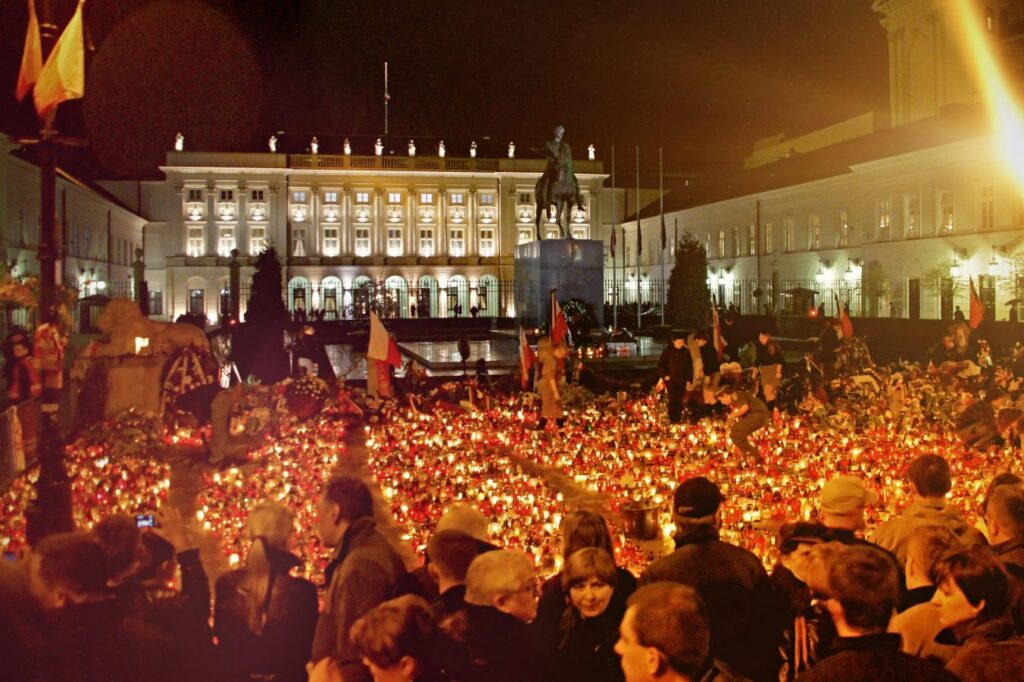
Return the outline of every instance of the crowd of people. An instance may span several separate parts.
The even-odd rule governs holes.
[[[703,476],[681,481],[672,497],[675,549],[635,576],[616,562],[616,549],[605,518],[594,511],[574,511],[562,520],[562,559],[558,573],[540,582],[532,555],[505,547],[483,514],[465,502],[448,507],[413,571],[377,526],[371,492],[364,482],[344,475],[329,478],[315,501],[319,540],[332,551],[321,590],[293,571],[302,562],[288,550],[296,514],[280,502],[260,501],[247,518],[250,545],[243,565],[216,578],[212,592],[194,539],[174,507],[163,507],[152,519],[110,514],[91,530],[37,538],[22,559],[0,568],[0,646],[6,680],[186,680],[350,682],[354,680],[620,681],[675,680],[1005,680],[1024,669],[1024,484],[1011,472],[993,479],[973,525],[950,503],[951,471],[943,456],[923,454],[910,464],[906,477],[915,494],[912,504],[864,538],[865,511],[877,498],[856,476],[837,476],[823,486],[815,518],[784,523],[778,531],[778,558],[770,573],[753,553],[719,539],[721,488]]]

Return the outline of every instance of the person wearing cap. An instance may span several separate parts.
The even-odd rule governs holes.
[[[677,528],[674,552],[651,563],[640,581],[642,585],[664,580],[692,586],[705,602],[711,626],[711,654],[752,679],[767,679],[775,676],[778,666],[776,643],[780,634],[772,616],[773,595],[766,571],[758,558],[749,551],[719,540],[720,506],[724,499],[717,485],[702,476],[683,481],[676,489],[673,500],[673,519]]]
[[[655,390],[659,392],[666,389],[668,393],[668,418],[671,425],[681,422],[684,400],[688,383],[692,381],[694,368],[690,351],[686,347],[686,336],[684,332],[674,330],[671,344],[663,350],[658,362],[658,373],[659,379]]]
[[[862,541],[854,534],[865,527],[865,510],[867,506],[876,504],[879,496],[874,491],[868,490],[860,479],[850,476],[837,476],[828,481],[821,490],[820,505],[821,521],[829,530],[829,539],[846,544],[855,544]]]
[[[750,392],[735,389],[727,386],[719,390],[716,396],[721,403],[732,408],[730,414],[730,429],[729,434],[731,442],[740,452],[751,457],[759,462],[763,460],[757,447],[749,442],[750,436],[766,426],[770,419],[770,413],[765,403]]]

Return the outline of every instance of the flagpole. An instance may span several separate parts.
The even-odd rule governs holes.
[[[39,475],[35,485],[38,496],[26,511],[27,536],[39,539],[58,532],[73,530],[70,489],[59,432],[59,388],[56,395],[44,388],[37,439]],[[40,230],[37,256],[40,267],[39,313],[38,324],[58,328],[56,265],[56,177],[55,138],[57,133],[53,126],[56,110],[55,106],[40,118],[40,141],[38,147],[40,171]],[[43,54],[51,53],[57,39],[57,28],[53,2],[40,2],[40,38]]]
[[[661,235],[661,300],[661,325],[664,326],[665,322],[666,287],[665,284],[665,243],[664,212],[663,171],[663,156],[662,147],[659,147],[659,203]]]
[[[637,229],[638,230],[637,239],[636,272],[637,270],[636,293],[637,317],[637,329],[642,329],[641,294],[640,278],[641,272],[640,270],[642,250],[642,228],[640,218],[640,182],[639,159],[640,157],[639,146],[636,146],[636,207]]]
[[[613,329],[618,329],[617,318],[618,296],[617,279],[616,256],[614,248],[611,248],[611,256],[613,273],[612,284],[612,293]],[[615,147],[613,144],[612,149],[612,236],[611,243],[614,244],[616,240],[617,219],[616,204],[616,187],[615,164]]]

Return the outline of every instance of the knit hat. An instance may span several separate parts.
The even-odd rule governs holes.
[[[878,497],[876,493],[867,489],[861,480],[850,476],[838,476],[827,482],[822,489],[820,499],[820,506],[823,513],[842,516],[850,514],[867,505],[877,503]]]
[[[717,485],[703,477],[695,477],[685,481],[678,486],[674,495],[674,510],[679,517],[700,518],[710,516],[715,513],[724,499]]]

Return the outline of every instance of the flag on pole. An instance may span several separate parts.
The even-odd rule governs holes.
[[[556,290],[551,290],[551,329],[550,333],[551,341],[553,346],[563,345],[569,332],[567,320],[558,302],[556,294]]]
[[[397,368],[401,366],[402,362],[400,349],[394,336],[389,334],[388,341],[388,354],[385,362]]]
[[[39,75],[34,88],[34,100],[37,113],[41,118],[64,101],[81,98],[84,94],[85,71],[82,14],[84,0],[79,0],[75,12],[46,61]]]
[[[713,318],[713,343],[716,350],[718,360],[721,361],[724,357],[724,352],[727,342],[722,335],[717,303],[713,298],[712,314]]]
[[[375,311],[370,311],[370,326],[369,341],[367,351],[367,359],[386,361],[389,357],[390,343],[388,332],[379,318]]]
[[[613,260],[616,254],[617,236],[615,225],[613,224],[611,229],[610,244],[610,253]]]
[[[970,288],[969,317],[969,325],[972,330],[977,329],[985,317],[985,307],[981,299],[976,290],[973,278],[969,278]]]
[[[529,387],[530,371],[535,363],[536,359],[535,354],[528,344],[524,329],[520,327],[519,334],[519,356],[521,375],[521,383],[524,390]]]
[[[21,63],[16,86],[16,101],[21,102],[31,89],[38,79],[43,67],[41,41],[38,21],[36,13],[34,0],[28,0],[29,19]]]
[[[663,213],[661,216],[661,232],[660,236],[661,240],[661,250],[664,251],[667,245],[667,235],[665,218]]]
[[[837,318],[839,321],[842,333],[844,338],[852,338],[854,334],[854,330],[852,321],[840,301],[837,293],[833,292],[837,308]]]

